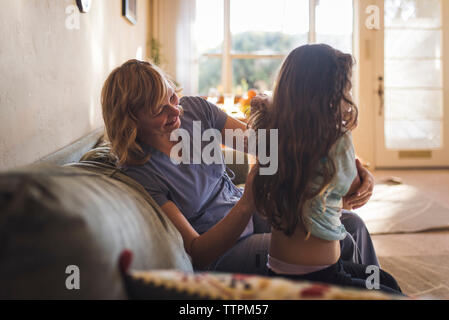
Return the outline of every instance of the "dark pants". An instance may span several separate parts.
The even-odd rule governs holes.
[[[325,283],[347,287],[362,288],[367,289],[367,278],[370,285],[372,283],[372,279],[368,279],[372,275],[373,271],[369,270],[367,265],[357,264],[356,263],[343,261],[340,258],[337,263],[328,267],[328,268],[315,272],[302,275],[280,275],[275,273],[271,270],[268,270],[268,275],[272,276],[283,277],[292,280],[296,280],[318,282]],[[379,290],[392,294],[402,295],[402,291],[394,278],[386,272],[378,268],[379,274]]]
[[[366,226],[361,218],[357,214],[343,209],[341,220],[342,224],[344,225],[346,230],[351,237],[347,236],[345,239],[340,242],[341,246],[341,259],[344,261],[351,261],[359,264],[380,266],[377,258],[372,240]],[[354,243],[351,238],[352,236]]]

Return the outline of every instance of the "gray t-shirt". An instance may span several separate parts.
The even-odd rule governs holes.
[[[226,216],[242,195],[242,191],[234,185],[226,172],[223,155],[220,164],[183,164],[174,164],[167,155],[145,144],[141,144],[144,151],[151,156],[148,162],[141,166],[124,166],[123,172],[141,184],[161,207],[168,201],[172,201],[180,210],[196,231],[200,234],[205,232]],[[201,134],[208,129],[222,130],[227,119],[227,115],[216,106],[199,97],[184,97],[179,101],[184,110],[180,128],[185,129],[190,135],[191,143],[193,143],[193,121],[201,121]],[[246,236],[253,233],[253,225],[251,220],[241,237]],[[202,142],[203,147],[211,142]]]

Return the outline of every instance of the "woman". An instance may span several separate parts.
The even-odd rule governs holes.
[[[171,133],[180,128],[186,130],[192,139],[197,128],[195,124],[201,123],[201,134],[208,129],[216,129],[222,132],[223,144],[226,143],[224,133],[226,129],[246,129],[246,125],[228,116],[214,105],[198,97],[185,97],[179,100],[175,87],[159,68],[147,62],[130,60],[113,71],[105,82],[102,93],[102,107],[107,134],[111,144],[112,152],[118,157],[118,164],[126,174],[140,183],[154,199],[179,231],[183,239],[186,251],[191,257],[194,268],[231,272],[267,274],[266,259],[270,237],[268,225],[255,214],[254,203],[250,190],[242,191],[235,186],[227,174],[225,164],[174,164],[170,158],[171,149],[179,142],[170,140]],[[354,213],[344,213],[342,220],[347,230],[355,240],[347,239],[342,242],[342,259],[358,259],[367,264],[378,265],[371,240],[364,224]],[[358,170],[362,183],[357,195],[346,200],[349,206],[358,207],[366,203],[371,195],[373,184],[373,179],[370,173],[358,164]],[[249,181],[254,175],[254,169],[248,176]]]

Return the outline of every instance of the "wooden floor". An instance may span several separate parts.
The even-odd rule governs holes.
[[[438,231],[408,234],[374,235],[373,240],[382,268],[391,273],[398,281],[405,294],[414,296],[430,298],[449,299],[449,230],[440,230]],[[399,177],[403,182],[418,188],[425,194],[441,204],[449,207],[449,170],[438,170],[398,171],[374,171],[376,182],[382,182],[391,177]]]

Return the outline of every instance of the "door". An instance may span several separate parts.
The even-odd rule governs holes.
[[[381,25],[375,36],[375,63],[373,82],[375,129],[375,162],[377,168],[420,167],[449,167],[449,19],[442,19],[449,16],[449,0],[377,0],[381,17]]]

